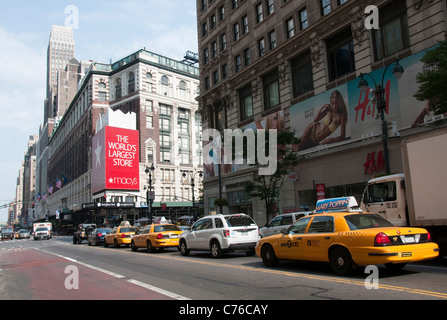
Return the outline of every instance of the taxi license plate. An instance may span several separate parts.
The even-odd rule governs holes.
[[[405,242],[406,244],[410,243],[414,243],[416,242],[414,236],[405,236]]]
[[[176,238],[180,237],[176,234],[174,235],[169,236],[172,238]]]
[[[401,257],[411,257],[412,256],[412,252],[402,252],[401,255]]]

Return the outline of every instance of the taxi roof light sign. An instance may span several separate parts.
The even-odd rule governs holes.
[[[356,200],[354,196],[344,197],[326,199],[318,200],[316,206],[314,213],[322,213],[338,211],[361,211]]]

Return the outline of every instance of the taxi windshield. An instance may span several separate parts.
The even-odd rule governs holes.
[[[350,229],[351,230],[366,229],[370,228],[389,227],[395,227],[392,223],[380,216],[375,214],[357,214],[353,215],[349,215],[345,216],[345,220],[346,220]]]
[[[138,230],[137,228],[129,227],[125,227],[120,229],[120,233],[135,232],[139,231]]]

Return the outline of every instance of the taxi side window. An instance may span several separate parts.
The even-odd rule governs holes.
[[[333,217],[329,216],[319,216],[314,218],[309,228],[308,233],[319,233],[334,232],[334,222]]]
[[[299,220],[289,229],[289,233],[292,234],[297,234],[304,233],[307,226],[311,218],[312,217],[307,217],[309,218],[304,218]]]

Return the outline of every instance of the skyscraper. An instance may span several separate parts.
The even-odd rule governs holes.
[[[75,42],[72,28],[53,25],[51,31],[47,53],[47,95],[45,105],[44,120],[45,124],[49,118],[53,117],[53,105],[56,101],[55,97],[57,93],[58,72],[64,70],[69,61],[75,56]]]

